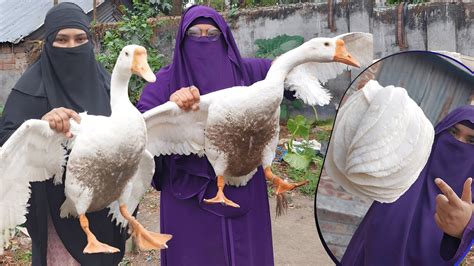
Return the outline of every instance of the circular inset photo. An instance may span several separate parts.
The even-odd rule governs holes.
[[[315,200],[316,221],[320,235],[328,252],[335,262],[344,265],[451,265],[461,262],[469,251],[474,239],[474,232],[472,180],[474,172],[474,76],[471,70],[474,59],[456,54],[456,59],[440,53],[420,51],[411,51],[392,55],[374,63],[355,79],[345,94],[338,108]]]

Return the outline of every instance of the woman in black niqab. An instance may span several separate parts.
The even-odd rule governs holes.
[[[86,111],[90,114],[107,116],[111,113],[109,92],[110,76],[105,70],[95,59],[92,42],[88,41],[77,46],[71,48],[57,47],[53,45],[58,32],[63,29],[79,29],[85,31],[88,40],[92,39],[88,28],[90,20],[80,7],[72,3],[61,3],[50,9],[46,16],[44,26],[46,31],[43,50],[39,60],[29,67],[16,84],[8,97],[0,123],[0,144],[1,146],[26,119],[43,119],[56,110],[65,108],[73,113]],[[90,227],[100,241],[118,248],[123,252],[111,254],[83,254],[83,250],[87,243],[86,237],[82,230],[78,219],[72,218],[64,219],[60,217],[60,207],[65,200],[64,185],[54,185],[51,179],[44,182],[31,182],[31,192],[26,225],[32,240],[32,259],[33,265],[52,265],[56,264],[65,265],[69,256],[75,264],[79,263],[85,265],[116,265],[121,261],[127,236],[126,230],[122,230],[112,222],[108,216],[108,209],[88,214]]]

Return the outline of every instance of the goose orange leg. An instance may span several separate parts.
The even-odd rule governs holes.
[[[285,181],[279,177],[273,174],[271,167],[266,167],[264,170],[265,176],[267,180],[272,182],[275,187],[275,193],[278,195],[292,190],[296,188],[304,185],[308,183],[310,181],[306,180],[301,182],[295,183],[290,183]]]
[[[272,182],[275,188],[276,200],[277,201],[276,208],[276,215],[277,217],[281,215],[285,212],[288,207],[288,202],[285,195],[285,192],[290,191],[296,188],[305,185],[310,181],[306,180],[301,182],[295,183],[289,183],[285,181],[279,177],[273,174],[271,167],[265,167],[264,172],[265,176],[267,180]]]
[[[131,234],[134,238],[135,242],[140,250],[155,250],[160,249],[167,248],[166,242],[172,238],[172,235],[166,234],[162,234],[149,231],[144,228],[134,217],[130,215],[126,206],[127,205],[120,205],[120,211],[122,215],[128,222],[131,230]]]
[[[99,242],[93,233],[90,231],[89,226],[89,222],[85,214],[81,214],[79,218],[81,227],[87,236],[87,239],[88,243],[84,250],[83,251],[84,254],[97,253],[111,253],[120,252],[120,250],[116,248],[103,243]]]
[[[215,197],[211,199],[204,199],[204,202],[210,204],[221,203],[221,204],[237,208],[240,208],[240,206],[232,201],[226,198],[223,191],[225,185],[225,181],[223,176],[218,176],[217,179],[217,183],[218,189],[217,193]]]

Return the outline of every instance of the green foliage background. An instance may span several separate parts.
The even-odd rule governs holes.
[[[270,39],[256,39],[255,43],[257,47],[256,57],[263,58],[273,59],[282,54],[286,52],[299,46],[304,43],[304,37],[296,35],[294,36],[289,36],[285,34],[284,35],[280,35]]]
[[[153,32],[153,27],[147,22],[148,18],[156,17],[161,10],[152,5],[136,0],[132,2],[134,6],[132,10],[125,9],[124,12],[123,20],[117,23],[117,27],[110,30],[106,31],[101,43],[101,51],[97,56],[97,60],[102,63],[107,70],[112,73],[115,63],[120,52],[124,46],[131,44],[141,45],[147,49],[148,57],[148,62],[152,70],[156,73],[163,65],[163,54],[156,54],[157,49],[152,42]],[[147,82],[140,77],[133,75],[129,84],[129,98],[134,105],[138,100],[142,90]]]

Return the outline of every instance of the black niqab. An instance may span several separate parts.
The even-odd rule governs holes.
[[[15,89],[28,94],[42,94],[47,97],[51,108],[64,107],[80,112],[86,111],[90,114],[99,115],[110,115],[111,111],[110,106],[109,92],[110,76],[95,59],[91,35],[88,28],[89,18],[80,7],[72,3],[62,3],[52,8],[47,14],[44,23],[46,35],[44,46],[40,59],[20,79],[15,86]],[[88,36],[89,42],[72,48],[61,48],[53,46],[54,39],[59,31],[66,28],[74,28],[84,30]],[[39,89],[37,84],[41,84]]]

